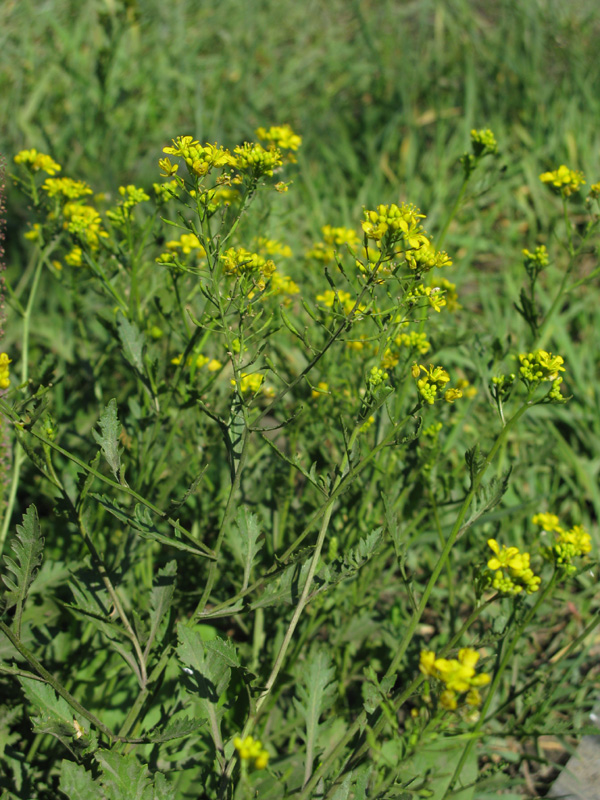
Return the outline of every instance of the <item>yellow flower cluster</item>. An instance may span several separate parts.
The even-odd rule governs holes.
[[[9,388],[10,384],[10,380],[9,373],[10,375],[9,364],[13,362],[4,351],[0,355],[0,389],[4,390]]]
[[[556,515],[548,513],[539,513],[532,518],[532,522],[548,533],[554,533],[556,538],[555,543],[544,550],[544,555],[570,574],[576,572],[576,567],[570,563],[574,558],[589,554],[592,548],[591,537],[582,526],[576,525],[566,531],[560,524],[559,519]]]
[[[21,151],[15,155],[14,162],[24,166],[32,172],[43,171],[50,175],[54,175],[61,170],[61,166],[48,155],[39,152],[35,149]]]
[[[74,202],[68,202],[65,206],[63,212],[65,218],[64,227],[68,231],[76,236],[80,241],[89,246],[92,251],[98,249],[100,238],[104,238],[108,237],[108,233],[102,229],[101,224],[102,220],[96,209],[91,206],[81,204]]]
[[[241,247],[239,248],[230,248],[219,257],[223,261],[225,274],[238,277],[251,276],[255,279],[257,285],[260,290],[264,289],[267,280],[272,276],[276,269],[274,262],[270,259],[265,259],[262,255],[249,251]]]
[[[206,256],[206,251],[195,234],[188,233],[182,234],[179,240],[172,240],[166,243],[168,251],[161,254],[156,260],[159,263],[167,265],[174,265],[180,255],[187,256],[194,254],[198,262]]]
[[[190,366],[194,365],[196,369],[200,369],[206,366],[209,372],[216,372],[222,369],[222,364],[219,360],[210,358],[202,354],[198,354],[195,358],[189,356],[186,361],[186,366],[190,367]],[[181,354],[171,359],[171,364],[178,365],[182,363],[183,357]],[[160,338],[163,332],[156,328],[152,330],[159,333],[158,337],[154,336],[154,332],[150,331],[154,338]]]
[[[261,255],[270,256],[277,256],[287,258],[293,257],[293,253],[289,245],[284,244],[276,240],[269,239],[266,237],[258,237],[255,241],[258,251]]]
[[[274,294],[285,295],[289,296],[299,294],[300,292],[300,287],[289,276],[281,275],[279,272],[275,271],[271,277],[270,289]]]
[[[374,366],[370,371],[367,381],[370,387],[374,388],[383,383],[389,377],[387,372],[380,368]]]
[[[124,198],[122,202],[122,207],[125,209],[129,209],[140,203],[150,199],[149,195],[142,189],[130,184],[126,186],[119,186],[119,194]]]
[[[343,227],[334,227],[330,225],[325,225],[322,229],[323,241],[315,243],[312,248],[307,254],[307,258],[313,258],[325,264],[330,263],[334,260],[336,251],[347,245],[352,251],[359,247],[361,242],[359,237],[355,230]]]
[[[451,265],[451,261],[446,252],[437,251],[420,224],[420,220],[425,218],[413,204],[403,204],[379,205],[376,210],[365,210],[365,220],[361,225],[368,239],[374,240],[383,253],[396,257],[403,257],[412,271],[424,272],[436,267],[440,268]],[[401,241],[403,250],[396,250]]]
[[[302,137],[294,133],[289,123],[279,126],[271,126],[268,130],[261,126],[255,131],[256,135],[260,140],[268,142],[281,149],[287,149],[297,151],[301,145],[302,141]]]
[[[456,285],[444,277],[443,277],[436,280],[436,287],[432,287],[433,289],[437,288],[441,289],[444,293],[445,304],[448,311],[453,312],[461,309],[462,307],[458,300],[458,295],[456,289]]]
[[[421,354],[426,354],[432,348],[425,332],[411,331],[407,333],[403,332],[398,335],[394,341],[395,345],[398,347],[404,347],[417,350]]]
[[[496,539],[489,539],[487,543],[495,555],[488,560],[487,565],[490,570],[494,571],[492,586],[498,591],[512,595],[518,594],[524,590],[529,594],[538,591],[542,579],[535,575],[530,567],[530,556],[528,552],[521,553],[517,547],[507,547],[503,545],[501,549]]]
[[[531,353],[519,354],[520,367],[519,372],[522,381],[531,389],[541,382],[553,382],[553,386],[549,394],[551,399],[559,401],[563,400],[559,389],[563,379],[559,376],[559,372],[564,372],[564,359],[559,355],[555,355],[543,350],[539,349]]]
[[[494,154],[498,152],[498,146],[493,132],[489,129],[472,129],[470,133],[471,142],[474,154],[477,158],[485,153]]]
[[[236,160],[227,149],[219,147],[216,143],[212,144],[207,143],[203,146],[191,136],[179,136],[173,140],[173,146],[164,147],[163,152],[184,159],[190,173],[199,177],[204,177],[214,168],[223,168],[236,165]],[[178,171],[178,165],[172,165],[168,158],[158,161],[166,176],[172,176]]]
[[[252,736],[247,736],[242,741],[241,737],[235,737],[233,744],[239,755],[240,759],[254,762],[254,767],[258,769],[265,769],[269,760],[269,752],[264,748],[259,740],[255,740]]]
[[[547,249],[544,245],[539,245],[533,252],[523,248],[522,253],[524,257],[526,267],[531,266],[536,267],[538,271],[548,265],[549,261],[549,257]]]
[[[440,705],[447,710],[455,710],[458,704],[457,696],[466,692],[465,702],[471,706],[479,706],[481,702],[481,696],[477,688],[489,684],[492,677],[486,673],[476,674],[475,667],[479,659],[479,653],[471,648],[463,648],[459,651],[457,659],[436,658],[435,652],[426,650],[420,652],[420,670],[425,676],[434,678],[441,681],[446,687],[440,696]]]
[[[582,172],[569,169],[566,165],[561,165],[557,170],[542,173],[539,177],[542,182],[550,185],[551,188],[564,197],[568,197],[579,191],[581,185],[586,183],[584,174]]]
[[[176,180],[171,181],[163,184],[153,183],[153,190],[156,196],[157,203],[164,204],[174,197],[177,197],[179,192],[179,187]]]
[[[247,374],[249,373],[242,373],[240,378],[239,387],[241,394],[251,393],[256,394],[262,387],[264,380],[264,375],[257,373]],[[231,384],[234,388],[238,385],[235,379],[231,379]]]
[[[414,363],[412,367],[412,375],[417,381],[417,388],[419,393],[427,403],[433,405],[438,398],[438,394],[446,385],[450,380],[449,374],[442,367],[431,365],[427,369],[425,366]],[[456,389],[447,389],[444,395],[445,402],[452,403],[462,396],[462,390]],[[424,376],[420,377],[422,371]]]
[[[92,189],[83,181],[64,177],[62,178],[49,178],[44,181],[42,188],[50,197],[54,197],[60,195],[71,200],[77,199],[85,195],[92,194]]]
[[[282,160],[281,152],[276,148],[266,150],[263,146],[258,143],[250,143],[246,142],[242,145],[234,148],[235,159],[234,163],[236,168],[243,174],[247,174],[249,177],[257,179],[264,176],[272,176],[275,169],[282,165]]]
[[[316,296],[317,302],[321,303],[328,308],[333,308],[337,301],[341,306],[345,314],[349,314],[354,307],[356,301],[349,292],[341,291],[327,290]]]
[[[409,305],[413,305],[423,298],[427,298],[429,304],[438,314],[447,303],[444,293],[437,287],[425,286],[421,284],[415,287],[405,295],[405,300]]]

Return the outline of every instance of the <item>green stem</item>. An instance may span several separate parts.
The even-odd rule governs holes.
[[[23,317],[21,364],[21,383],[26,386],[29,379],[28,361],[29,355],[30,321],[45,258],[47,257],[55,245],[54,240],[44,251],[40,251],[33,277],[31,288]],[[15,441],[11,483],[0,534],[0,554],[2,553],[7,534],[9,529],[15,504],[20,478],[21,467],[25,458],[25,454],[20,444]]]
[[[216,558],[213,551],[197,540],[176,521],[169,517],[165,513],[129,487],[112,480],[96,470],[74,455],[32,429],[28,433],[68,459],[87,472],[106,484],[132,497],[170,525],[185,538],[191,541],[196,549],[196,555],[212,559]],[[0,409],[4,411],[6,405],[0,401]]]
[[[451,550],[462,529],[463,521],[487,470],[512,428],[529,407],[529,403],[525,402],[502,429],[475,478],[471,489],[464,500],[446,544],[424,590],[421,600],[403,636],[398,649],[381,681],[385,680],[396,672],[413,637],[434,587],[445,564]],[[301,794],[298,800],[305,800],[325,771],[328,766],[345,745],[359,730],[366,720],[366,712],[362,712],[344,736],[331,752],[328,758],[315,773]]]
[[[495,674],[480,712],[480,716],[471,733],[469,740],[464,748],[445,793],[440,800],[444,800],[452,793],[452,789],[457,780],[477,740],[477,735],[486,720],[486,715],[505,671],[512,658],[514,651],[526,628],[544,601],[554,588],[559,574],[556,568],[551,579],[519,626],[506,651]]]
[[[339,755],[343,749],[360,730],[363,730],[368,720],[367,712],[363,711],[343,737],[329,753],[304,789],[298,800],[308,800],[309,794],[326,772],[329,767]],[[439,657],[445,657],[456,645],[471,626],[488,606],[497,600],[499,594],[495,594],[471,613],[460,629],[439,652]],[[424,675],[418,674],[410,684],[403,689],[397,697],[393,699],[393,707],[397,713],[406,700],[411,697],[416,690],[425,679]],[[350,755],[340,774],[353,767],[369,748],[370,744],[366,741],[358,750]],[[378,720],[371,728],[375,737],[386,723],[386,716],[382,713]]]

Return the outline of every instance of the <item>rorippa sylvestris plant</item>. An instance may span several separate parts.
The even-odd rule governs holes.
[[[537,344],[545,322],[535,304],[535,280],[547,261],[541,247],[525,256],[530,285],[521,302],[532,336],[510,360],[511,373],[489,375],[489,387],[471,385],[469,377],[439,355],[438,320],[461,311],[442,242],[475,174],[498,153],[491,131],[472,131],[472,151],[462,158],[464,183],[436,241],[425,229],[425,214],[408,202],[386,202],[367,208],[354,229],[330,223],[304,255],[271,234],[272,207],[284,202],[302,139],[287,124],[256,130],[257,139],[231,148],[177,135],[159,161],[162,179],[149,190],[126,184],[111,198],[68,176],[50,156],[31,149],[16,155],[16,176],[37,217],[26,237],[34,248],[13,308],[22,316],[21,351],[2,355],[2,410],[14,430],[13,467],[1,539],[6,539],[19,498],[39,493],[45,517],[29,504],[5,558],[2,672],[21,689],[8,708],[9,724],[20,719],[22,699],[33,728],[31,744],[22,725],[7,758],[11,796],[87,798],[165,798],[331,798],[446,795],[477,779],[477,756],[487,752],[483,734],[502,725],[519,729],[512,705],[522,688],[505,680],[518,655],[526,700],[560,679],[560,666],[590,629],[551,662],[533,658],[525,637],[556,594],[588,567],[591,538],[579,524],[565,530],[552,510],[539,512],[523,528],[527,551],[504,525],[495,538],[475,539],[469,530],[503,499],[510,475],[486,476],[497,455],[517,435],[519,420],[538,405],[567,403],[568,363]],[[42,285],[58,293],[74,343],[71,351],[37,344],[34,326]],[[459,437],[467,409],[481,399],[487,423],[462,465],[446,442]],[[560,169],[550,181],[567,203],[583,182]],[[579,251],[572,226],[567,237],[574,264]],[[458,570],[471,570],[473,580],[457,584]],[[548,314],[557,312],[566,281]]]

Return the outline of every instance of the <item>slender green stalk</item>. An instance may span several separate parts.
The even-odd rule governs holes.
[[[62,455],[90,474],[106,484],[132,497],[170,525],[192,543],[198,556],[213,559],[215,558],[213,551],[197,540],[175,520],[167,516],[164,512],[128,486],[116,482],[101,473],[71,453],[32,429],[27,432],[41,442]],[[10,407],[0,400],[0,409],[10,411]]]
[[[509,433],[529,407],[529,403],[525,402],[502,429],[473,481],[473,486],[465,498],[442,552],[425,588],[419,604],[409,623],[401,640],[399,647],[382,680],[387,678],[396,673],[416,630],[434,587],[458,536],[461,531],[464,519],[481,483],[486,472]],[[299,800],[307,800],[310,792],[325,773],[328,766],[345,745],[360,730],[366,719],[366,712],[362,712],[344,736],[331,752],[328,758],[315,773],[299,797]]]
[[[486,720],[486,716],[504,673],[512,658],[514,651],[526,628],[540,607],[555,587],[559,574],[556,568],[551,579],[519,626],[504,654],[492,681],[485,700],[481,708],[479,720],[475,725],[468,741],[455,768],[453,775],[441,800],[445,800],[450,794],[478,738],[478,734]]]
[[[27,304],[24,311],[23,318],[21,361],[21,384],[27,385],[29,378],[28,362],[29,354],[30,325],[33,308],[42,272],[45,257],[49,254],[55,245],[54,241],[44,251],[40,251],[34,272]],[[11,482],[0,535],[0,554],[2,553],[7,535],[10,526],[20,479],[20,471],[25,458],[25,454],[20,444],[15,441]]]

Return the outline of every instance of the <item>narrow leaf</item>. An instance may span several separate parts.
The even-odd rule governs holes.
[[[175,579],[177,568],[177,563],[173,560],[168,563],[164,568],[158,571],[157,578],[152,589],[151,598],[150,625],[150,629],[146,645],[146,652],[149,652],[159,629],[162,623],[167,621],[172,601],[175,585]]]
[[[161,743],[185,737],[197,731],[204,724],[204,720],[193,718],[191,719],[186,716],[169,724],[163,731],[152,733],[149,738],[154,743]]]

